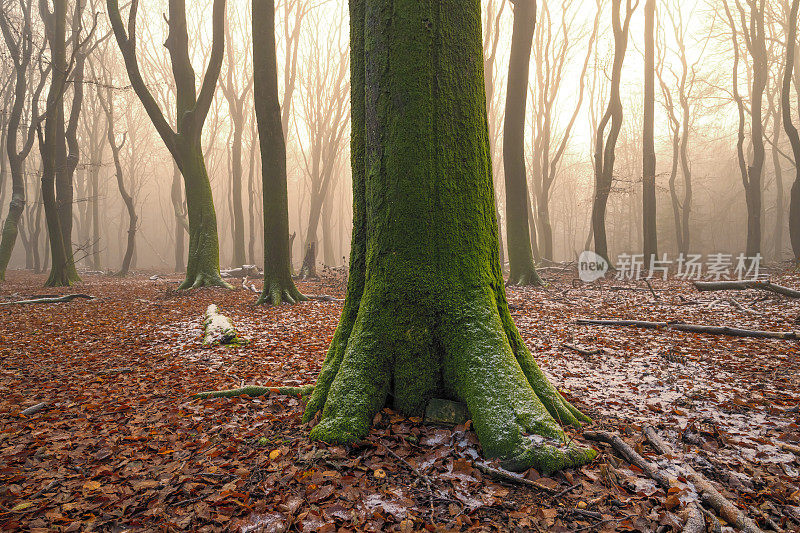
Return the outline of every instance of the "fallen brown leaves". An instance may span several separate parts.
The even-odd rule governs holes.
[[[92,301],[0,308],[0,528],[51,531],[120,530],[373,531],[678,531],[685,492],[666,493],[607,449],[593,465],[547,478],[527,473],[542,489],[494,480],[475,467],[481,450],[468,424],[451,429],[431,427],[384,409],[368,438],[351,449],[309,442],[300,399],[281,396],[190,401],[192,392],[250,385],[290,385],[314,382],[339,317],[341,302],[311,301],[295,306],[257,307],[251,291],[201,290],[186,294],[173,291],[177,277],[149,281],[146,276],[125,280],[88,276],[78,289],[97,298]],[[800,525],[800,492],[797,456],[779,449],[781,443],[797,445],[800,438],[796,408],[799,395],[797,343],[712,337],[671,332],[625,331],[574,326],[577,316],[698,321],[782,329],[800,313],[795,302],[752,295],[746,305],[760,313],[745,312],[733,306],[678,305],[681,297],[714,301],[675,281],[660,285],[659,303],[647,292],[598,291],[572,287],[567,272],[547,290],[509,290],[517,324],[545,370],[603,426],[620,431],[630,444],[655,460],[639,437],[641,423],[661,424],[665,436],[690,450],[696,467],[757,520],[772,520],[787,530]],[[251,343],[239,348],[202,348],[200,331],[203,312],[210,303],[218,304]],[[0,288],[0,301],[41,294],[42,277],[13,272]],[[343,297],[344,279],[330,275],[319,282],[299,284],[305,292]],[[605,352],[588,354],[562,348],[564,342]],[[48,406],[27,418],[21,411],[42,401]],[[797,278],[783,278],[780,283],[797,286]]]

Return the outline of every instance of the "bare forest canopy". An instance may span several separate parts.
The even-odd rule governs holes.
[[[598,190],[608,194],[604,220],[608,258],[648,251],[645,234],[655,230],[658,254],[760,253],[771,262],[795,258],[789,234],[791,189],[796,177],[796,153],[786,132],[784,115],[800,124],[800,54],[793,54],[793,71],[786,77],[790,0],[659,0],[654,3],[653,83],[647,88],[646,2],[538,0],[522,131],[529,228],[534,260],[574,260],[583,249],[594,249],[592,221]],[[62,98],[63,130],[66,170],[71,182],[55,178],[62,226],[73,226],[64,242],[79,271],[184,270],[190,245],[189,217],[181,172],[134,89],[110,24],[105,0],[57,1],[43,13],[38,1],[0,0],[4,38],[0,51],[0,220],[19,210],[18,235],[8,267],[47,271],[52,262],[42,185],[49,155],[39,148],[48,136],[45,117],[52,99]],[[350,157],[349,17],[346,2],[280,0],[274,5],[278,90],[286,149],[292,263],[298,268],[309,243],[315,243],[318,264],[339,267],[347,262],[352,228]],[[253,100],[253,65],[250,3],[235,1],[224,6],[224,51],[199,141],[215,206],[221,267],[262,264],[264,233],[260,152]],[[490,141],[502,247],[506,247],[506,174],[504,142],[515,4],[509,0],[483,1],[484,66]],[[167,122],[174,125],[179,88],[168,49],[167,1],[139,0],[134,51],[142,80]],[[213,55],[212,0],[186,2],[187,51],[198,94]],[[643,179],[643,123],[649,106],[653,126],[655,208],[647,202],[648,179]],[[45,32],[62,2],[65,13],[63,58],[55,58]],[[614,155],[606,181],[599,181],[598,131],[602,147]],[[23,180],[16,204],[12,184],[15,165]],[[653,212],[654,230],[643,224],[643,210]],[[122,22],[127,26],[130,3],[121,3]],[[619,99],[619,121],[611,120],[614,99]],[[22,68],[22,93],[15,81]]]

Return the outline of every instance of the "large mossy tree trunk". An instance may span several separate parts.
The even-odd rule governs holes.
[[[264,283],[259,302],[277,305],[283,302],[293,303],[306,299],[296,287],[292,279],[291,254],[289,231],[288,198],[285,143],[278,97],[277,64],[274,25],[274,0],[253,0],[252,8],[253,26],[253,41],[254,95],[262,162],[263,215],[264,219]]]
[[[367,435],[374,414],[387,404],[407,415],[422,415],[430,398],[448,398],[466,403],[486,456],[503,458],[507,467],[520,470],[533,466],[547,472],[588,462],[595,452],[563,444],[565,435],[556,420],[576,426],[587,418],[570,405],[548,381],[524,344],[510,316],[498,256],[498,238],[484,92],[480,0],[351,0],[352,167],[354,195],[354,224],[347,296],[339,325],[304,416],[307,421],[322,413],[310,436],[331,443],[349,443]]]
[[[504,130],[503,155],[505,174],[506,198],[506,223],[508,255],[510,269],[509,284],[526,285],[542,285],[542,281],[535,269],[532,250],[531,237],[536,235],[529,229],[528,192],[525,163],[524,144],[525,137],[524,133],[529,77],[529,68],[536,17],[536,0],[520,0],[514,4],[514,20],[508,78]]]

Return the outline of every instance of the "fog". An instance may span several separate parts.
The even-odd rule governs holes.
[[[737,148],[740,121],[734,85],[744,108],[743,155],[749,165],[757,149],[752,133],[754,75],[759,71],[742,33],[742,24],[751,24],[750,3],[729,2],[730,20],[721,0],[658,0],[657,5],[655,115],[656,183],[656,223],[659,253],[745,253],[748,230],[747,202]],[[79,26],[77,41],[87,60],[82,84],[69,71],[63,95],[68,122],[79,83],[85,93],[77,122],[78,162],[73,178],[72,247],[78,270],[118,271],[123,260],[131,218],[120,191],[107,129],[112,115],[123,185],[132,200],[137,218],[131,270],[167,272],[185,269],[189,239],[183,185],[173,159],[132,87],[102,0],[87,0],[79,25],[74,24],[75,0],[68,2],[68,37]],[[614,51],[611,2],[539,1],[530,70],[525,132],[525,163],[534,233],[533,253],[538,262],[575,260],[580,251],[589,248],[595,174],[596,133],[609,99]],[[289,222],[294,267],[298,269],[309,242],[317,243],[317,264],[335,267],[347,264],[352,227],[350,156],[349,20],[346,2],[281,0],[276,6],[278,85],[287,155]],[[225,57],[202,134],[202,147],[216,209],[221,267],[264,263],[261,163],[253,104],[253,71],[250,2],[230,0],[226,8]],[[789,236],[789,197],[797,166],[781,115],[781,86],[785,64],[789,1],[753,2],[764,17],[767,79],[760,113],[766,154],[760,184],[760,252],[769,262],[794,259]],[[606,215],[609,257],[643,252],[642,129],[644,106],[644,1],[632,14],[620,89],[623,115]],[[482,1],[488,122],[502,244],[506,242],[506,201],[503,156],[503,130],[514,8],[509,0]],[[164,47],[168,32],[166,0],[141,0],[138,5],[137,54],[142,77],[167,120],[174,125],[176,88],[168,51]],[[37,140],[25,162],[25,207],[9,268],[47,270],[50,259],[40,180],[44,167]],[[0,218],[8,217],[12,185],[6,143],[14,91],[14,53],[8,40],[20,42],[27,0],[0,0],[7,30],[0,54],[1,141]],[[35,1],[31,12],[32,60],[27,72],[28,87],[17,147],[22,148],[30,121],[31,96],[45,75],[38,106],[42,113],[50,86],[50,50],[45,44],[42,19]],[[199,91],[212,51],[212,1],[187,2],[189,49]],[[800,54],[796,54],[790,116],[800,120]],[[734,39],[738,48],[738,78],[733,80]],[[236,257],[237,230],[244,242],[244,257]],[[552,250],[546,251],[547,225],[552,228]],[[686,212],[687,227],[676,229],[676,213],[681,220]],[[738,32],[732,40],[731,19]],[[128,5],[121,5],[126,23]]]

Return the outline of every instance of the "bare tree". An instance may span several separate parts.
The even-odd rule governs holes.
[[[621,16],[622,0],[612,0],[612,22],[614,38],[614,53],[609,100],[606,111],[598,126],[595,148],[595,193],[592,212],[592,220],[595,248],[597,254],[608,260],[608,249],[606,233],[606,208],[614,177],[615,148],[623,122],[623,108],[620,95],[621,74],[627,48],[630,23],[631,18],[638,5],[638,1],[627,0],[624,20]],[[606,127],[610,124],[608,136],[604,138]]]
[[[781,106],[784,128],[791,144],[795,162],[795,179],[791,190],[789,220],[789,229],[790,239],[795,260],[800,259],[800,135],[792,120],[791,111],[791,89],[793,70],[797,57],[796,49],[797,41],[798,8],[800,7],[800,0],[793,0],[789,14],[787,31],[786,58],[786,64],[782,82],[781,101]],[[798,94],[798,110],[800,110],[800,85],[795,81]]]
[[[656,218],[656,171],[655,134],[655,34],[656,0],[646,0],[644,8],[645,14],[645,48],[643,146],[643,178],[642,185],[643,201],[642,205],[643,225],[643,252],[648,266],[652,258],[656,257],[658,245]]]
[[[514,4],[514,20],[508,76],[504,130],[503,155],[505,174],[506,198],[506,222],[508,253],[510,266],[510,273],[508,281],[509,285],[542,285],[543,283],[535,268],[531,243],[532,234],[529,228],[529,204],[524,151],[524,135],[530,61],[536,18],[536,0],[516,0]]]
[[[47,78],[47,74],[43,71],[37,86],[30,96],[28,118],[29,125],[20,148],[19,143],[19,133],[28,95],[29,78],[33,75],[32,63],[34,50],[34,43],[32,27],[32,0],[19,0],[21,23],[20,28],[15,28],[8,16],[11,12],[13,0],[8,0],[0,4],[0,28],[14,66],[14,80],[12,101],[5,134],[5,148],[7,153],[12,183],[12,191],[8,214],[4,222],[0,244],[0,281],[4,280],[6,271],[18,234],[18,230],[26,202],[25,161],[34,144],[36,127],[39,123],[38,100]]]
[[[533,164],[532,177],[533,191],[536,202],[536,225],[542,258],[553,260],[553,233],[550,206],[553,191],[559,172],[561,163],[584,101],[586,77],[599,27],[603,1],[599,1],[580,74],[578,95],[571,118],[563,131],[557,132],[554,120],[558,98],[562,93],[564,72],[573,58],[572,50],[583,42],[577,40],[574,30],[574,1],[564,0],[561,7],[562,16],[560,29],[554,37],[549,23],[550,17],[547,3],[543,3],[542,22],[538,25],[535,36],[534,57],[536,61],[536,96],[533,100],[534,113],[533,128]]]
[[[199,93],[195,85],[195,74],[190,59],[185,0],[169,0],[169,35],[165,45],[169,52],[176,86],[176,130],[172,129],[141,75],[136,54],[136,18],[139,0],[132,0],[129,12],[127,30],[123,22],[117,0],[107,0],[108,12],[113,30],[124,59],[130,82],[159,134],[183,174],[188,212],[190,240],[185,282],[180,285],[182,289],[206,286],[229,286],[219,275],[219,247],[216,216],[211,188],[200,142],[204,123],[210,109],[223,61],[224,47],[225,0],[214,0],[212,16],[213,38],[211,54]]]
[[[231,152],[231,198],[232,202],[233,266],[240,266],[246,263],[245,234],[245,226],[242,194],[243,190],[243,138],[246,125],[246,100],[250,93],[253,81],[245,50],[237,50],[232,37],[230,21],[225,23],[225,37],[228,49],[227,58],[227,70],[220,83],[223,94],[228,103],[229,117],[233,127],[232,141],[229,145]],[[237,17],[237,26],[244,26]],[[238,10],[234,10],[234,16],[238,16]],[[237,73],[245,73],[243,79]],[[236,61],[237,56],[242,61]],[[245,42],[245,49],[249,43]]]
[[[739,126],[737,146],[737,155],[744,188],[747,207],[747,233],[746,256],[753,257],[761,252],[762,173],[765,160],[763,113],[762,106],[769,73],[766,45],[765,29],[764,0],[746,0],[746,5],[736,2],[742,31],[737,30],[737,25],[726,0],[723,3],[730,27],[734,56],[733,81],[733,93],[739,115]],[[738,39],[740,33],[752,61],[752,77],[750,89],[751,131],[750,140],[754,149],[749,165],[746,160],[744,145],[745,137],[745,103],[739,91],[739,69],[740,55]]]

